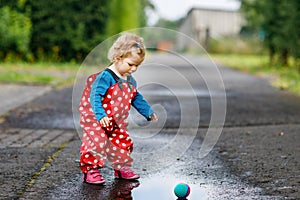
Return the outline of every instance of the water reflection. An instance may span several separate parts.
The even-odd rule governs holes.
[[[108,181],[106,184],[102,185],[94,185],[90,184],[82,183],[82,188],[81,192],[84,197],[84,199],[96,199],[117,200],[130,200],[134,199],[132,195],[132,190],[140,185],[140,182],[136,180],[130,180],[132,181],[126,180],[122,180],[114,179],[116,180],[112,180],[112,182]]]
[[[110,192],[109,197],[109,199],[120,200],[131,200],[133,199],[131,190],[132,191],[135,187],[136,188],[140,185],[139,181],[135,180],[130,181],[126,180],[116,180],[116,183]]]

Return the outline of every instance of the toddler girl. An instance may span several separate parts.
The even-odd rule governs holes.
[[[129,135],[127,128],[127,119],[131,105],[142,115],[148,120],[157,121],[157,116],[143,97],[137,90],[136,80],[130,75],[135,72],[144,59],[145,55],[145,48],[143,39],[134,34],[127,33],[122,35],[117,39],[109,50],[108,57],[112,64],[103,71],[89,76],[84,89],[79,107],[80,115],[80,124],[83,129],[82,144],[80,150],[81,154],[80,161],[80,167],[83,173],[83,178],[84,182],[94,184],[103,184],[105,181],[100,173],[100,169],[104,167],[105,160],[107,159],[111,162],[114,169],[114,177],[122,179],[138,179],[139,175],[134,172],[131,168],[133,160],[130,156],[133,149],[133,143]]]

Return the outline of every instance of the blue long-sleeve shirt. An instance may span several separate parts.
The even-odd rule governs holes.
[[[102,105],[102,99],[105,95],[109,87],[113,85],[117,82],[114,78],[108,71],[105,70],[99,74],[96,78],[92,85],[90,96],[90,103],[93,111],[97,120],[100,121],[103,117],[107,116],[105,111]],[[136,95],[132,101],[132,106],[142,115],[148,120],[150,121],[149,116],[153,114],[154,112],[150,106],[146,101],[142,95],[137,90]],[[137,84],[135,79],[131,76],[129,81],[137,88]],[[126,82],[126,80],[120,78],[120,81],[122,81]]]

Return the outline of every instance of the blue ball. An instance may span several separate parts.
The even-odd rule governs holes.
[[[185,199],[190,193],[190,188],[188,184],[184,183],[180,183],[176,185],[174,189],[174,192],[176,196],[180,199]]]

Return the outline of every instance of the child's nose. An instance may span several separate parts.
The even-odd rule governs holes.
[[[131,71],[135,72],[137,69],[137,67],[136,66],[132,66]]]

